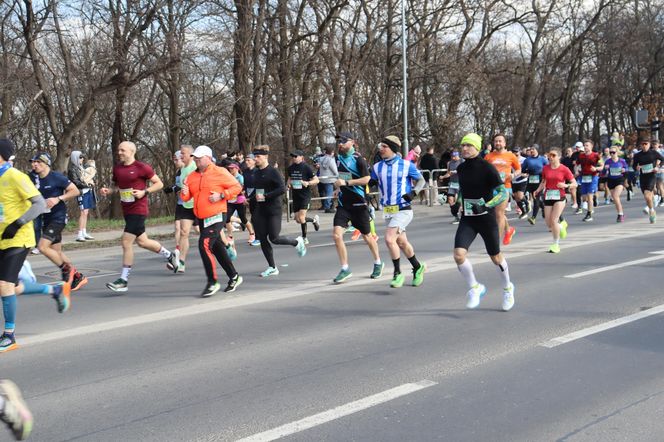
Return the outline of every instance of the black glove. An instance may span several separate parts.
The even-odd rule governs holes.
[[[166,187],[163,189],[164,193],[169,194],[174,192],[174,186],[172,187]]]
[[[472,212],[474,215],[478,215],[487,212],[487,208],[485,204],[473,203],[471,203]]]
[[[18,219],[13,222],[7,226],[3,232],[1,239],[4,240],[8,240],[14,238],[14,237],[18,231],[23,225]]]
[[[416,195],[415,191],[414,190],[402,196],[403,199],[409,204]]]

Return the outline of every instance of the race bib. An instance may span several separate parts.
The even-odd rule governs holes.
[[[464,209],[464,216],[475,216],[482,215],[487,213],[484,199],[480,197],[480,199],[463,199]],[[482,207],[484,209],[476,214],[478,207]]]
[[[459,182],[450,182],[449,185],[449,189],[452,190],[458,190],[460,187]]]
[[[540,182],[540,176],[538,175],[529,175],[528,179],[528,183],[533,184],[539,184]]]
[[[4,213],[4,207],[2,203],[0,203],[0,223],[3,223],[5,218]]]
[[[399,206],[397,205],[391,205],[389,206],[385,206],[383,207],[383,211],[385,215],[392,215],[399,212]]]
[[[265,193],[264,189],[256,189],[256,201],[260,202],[264,202],[265,200]]]
[[[629,166],[628,169],[629,172],[634,172],[634,168],[631,166]]]
[[[622,174],[622,168],[620,167],[611,167],[609,170],[610,175],[613,176],[621,176]]]
[[[134,202],[135,198],[132,192],[134,190],[131,188],[127,189],[120,189],[120,198],[121,202],[130,203]]]
[[[339,172],[339,179],[346,181],[348,181],[352,179],[352,174],[348,172]]]
[[[641,165],[641,172],[644,173],[652,173],[654,168],[652,164]]]
[[[204,221],[204,228],[206,228],[214,224],[225,221],[225,217],[223,213],[221,213],[211,217],[205,218]]]
[[[583,175],[582,178],[581,182],[584,183],[592,183],[593,180],[593,176],[591,175]]]
[[[291,180],[291,185],[293,189],[298,190],[303,188],[302,181],[300,180]]]
[[[560,190],[558,189],[554,189],[550,190],[546,190],[545,195],[545,200],[560,200],[561,198]]]

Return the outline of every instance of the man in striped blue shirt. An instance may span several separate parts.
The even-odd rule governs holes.
[[[403,159],[397,155],[401,148],[401,142],[397,136],[386,136],[379,145],[379,153],[382,160],[374,165],[371,170],[371,178],[377,181],[381,195],[380,199],[387,225],[385,239],[394,267],[394,272],[390,287],[397,288],[403,286],[405,278],[400,269],[400,257],[402,249],[413,268],[413,286],[421,285],[426,267],[425,263],[420,263],[417,259],[413,248],[407,238],[406,229],[413,218],[413,213],[411,203],[415,195],[422,190],[426,182],[414,163]],[[417,181],[414,187],[412,181]]]

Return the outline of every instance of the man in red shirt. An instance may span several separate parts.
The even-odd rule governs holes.
[[[172,252],[161,246],[159,242],[149,239],[145,231],[145,220],[148,214],[148,194],[161,190],[163,186],[161,179],[156,175],[152,167],[135,159],[136,151],[136,146],[133,142],[125,141],[118,146],[118,156],[119,162],[114,166],[112,178],[115,185],[113,188],[100,188],[101,195],[107,196],[117,190],[120,194],[121,204],[125,221],[125,228],[122,236],[123,258],[123,266],[121,276],[115,282],[105,284],[110,289],[117,292],[127,292],[128,280],[134,258],[132,246],[134,242],[141,247],[159,254],[168,260],[168,268],[177,273],[180,265],[178,249]]]
[[[599,177],[599,172],[603,166],[600,155],[596,152],[592,152],[594,144],[592,140],[585,140],[583,144],[584,151],[580,153],[575,164],[581,167],[581,196],[582,200],[587,202],[588,211],[583,220],[585,222],[593,221],[593,206],[594,196],[598,189]]]

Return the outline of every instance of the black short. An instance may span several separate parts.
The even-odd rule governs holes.
[[[345,228],[348,227],[349,222],[355,228],[360,231],[364,235],[371,233],[371,222],[369,210],[367,206],[360,206],[349,208],[342,206],[338,206],[334,216],[333,226]]]
[[[137,237],[142,235],[145,231],[145,222],[146,216],[142,215],[132,214],[124,215],[125,225],[124,232],[129,233]]]
[[[538,183],[528,183],[526,188],[528,193],[534,193],[538,188],[540,184]]]
[[[41,237],[47,240],[51,241],[52,244],[57,244],[61,242],[62,238],[62,232],[65,227],[64,223],[52,222],[42,227],[42,233]]]
[[[293,196],[293,212],[297,212],[301,210],[309,210],[310,206],[311,198],[310,192],[308,195],[298,195],[294,193]]]
[[[624,179],[623,177],[615,179],[609,178],[607,182],[609,190],[610,189],[611,190],[617,187],[618,186],[624,186]]]
[[[566,202],[566,198],[564,197],[563,197],[559,199],[544,200],[544,205],[547,206],[552,207],[555,203],[562,202]]]
[[[523,181],[525,182],[515,183],[513,181],[512,185],[513,193],[520,192],[525,192],[527,187],[527,181]]]
[[[655,187],[656,183],[656,173],[649,173],[647,174],[640,174],[640,188],[642,192],[649,191],[653,191]]]
[[[599,184],[607,183],[608,181],[608,177],[599,177]]]
[[[184,219],[193,221],[197,220],[194,214],[193,208],[186,208],[182,205],[177,204],[179,205],[176,205],[175,217],[175,221]]]
[[[9,248],[0,250],[0,281],[3,281],[15,284],[18,284],[18,276],[24,262],[30,250],[30,248],[18,247]]]
[[[494,256],[500,253],[500,249],[499,230],[495,215],[492,212],[487,214],[476,216],[462,216],[458,226],[455,238],[455,243],[454,247],[469,250],[470,246],[478,234],[481,236],[484,241],[486,250],[490,256]]]

